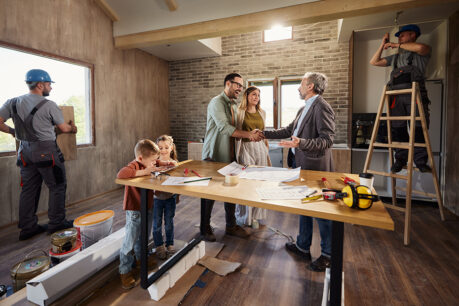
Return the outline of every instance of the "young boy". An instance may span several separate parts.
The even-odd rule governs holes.
[[[126,212],[125,237],[120,252],[120,261],[119,272],[123,289],[130,289],[136,286],[138,283],[132,270],[134,259],[133,250],[137,261],[137,267],[140,267],[140,252],[141,248],[140,241],[140,226],[141,222],[140,209],[140,189],[130,186],[125,186],[123,208]],[[157,164],[161,166],[166,166],[170,163],[157,163],[160,151],[157,145],[149,139],[139,140],[134,149],[136,158],[118,172],[117,178],[123,179],[149,175],[153,171],[164,169],[160,167],[156,167]],[[152,211],[154,191],[148,190],[147,196],[148,198],[148,234],[151,230],[152,220]],[[156,264],[153,257],[149,257],[148,267],[151,268]]]

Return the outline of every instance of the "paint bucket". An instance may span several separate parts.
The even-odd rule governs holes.
[[[111,234],[114,214],[114,211],[110,210],[102,210],[83,215],[74,220],[74,226],[78,228],[80,232],[82,245],[82,249],[87,248],[101,239]]]
[[[70,229],[66,229],[56,232],[51,235],[52,252],[56,254],[59,253],[65,253],[75,248],[78,238],[78,230],[75,228],[68,228]]]
[[[47,255],[45,251],[39,250],[35,250],[26,255],[25,259],[15,264],[10,271],[11,276],[13,281],[13,288],[14,292],[18,291],[26,285],[26,282],[42,273],[50,268],[50,259]],[[30,255],[37,251],[41,252],[44,254],[34,257],[30,257]]]
[[[54,266],[64,261],[74,255],[80,252],[81,248],[82,248],[82,244],[81,240],[77,239],[74,248],[66,252],[60,253],[54,253],[52,249],[49,251],[49,255]]]

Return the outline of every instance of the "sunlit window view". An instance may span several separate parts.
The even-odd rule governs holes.
[[[74,106],[75,123],[78,128],[77,139],[77,145],[88,144],[92,143],[91,100],[90,89],[90,77],[91,71],[88,67],[32,54],[2,47],[0,47],[0,84],[2,84],[2,89],[0,92],[0,105],[11,98],[23,95],[29,92],[25,82],[25,74],[31,69],[42,69],[48,72],[55,83],[52,83],[52,90],[47,98],[61,106]],[[4,152],[15,151],[15,140],[10,134],[0,133],[0,152]],[[6,121],[7,125],[14,127],[12,120],[10,119]]]
[[[273,111],[274,106],[273,99],[273,84],[272,80],[267,82],[250,82],[250,85],[257,86],[260,90],[260,106],[266,113],[265,129],[266,128],[270,128],[274,127],[273,116],[274,112]]]
[[[280,91],[281,91],[281,126],[282,127],[288,126],[295,118],[298,111],[300,107],[304,105],[304,101],[300,99],[298,90],[301,80],[296,80],[294,81],[281,81]]]
[[[268,30],[264,30],[264,42],[278,41],[281,40],[292,39],[292,26],[283,27],[281,26],[273,26],[272,28]]]

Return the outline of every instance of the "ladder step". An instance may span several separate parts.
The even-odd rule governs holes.
[[[407,94],[411,94],[413,92],[411,88],[407,89],[393,90],[389,90],[385,92],[387,96],[388,95],[392,95]]]
[[[367,172],[373,174],[383,176],[396,178],[408,180],[408,176],[398,174],[382,172],[378,171],[371,170],[367,170]]]
[[[413,190],[410,192],[417,194],[427,196],[427,197],[436,198],[436,194],[424,192],[417,190]],[[396,186],[395,189],[398,190],[402,191],[407,192],[407,189],[403,187]]]
[[[391,116],[387,117],[380,117],[380,120],[409,120],[412,118],[409,116]],[[415,120],[421,120],[421,117],[415,117]]]
[[[392,142],[391,144],[375,142],[373,145],[376,147],[380,147],[395,148],[408,149],[410,148],[409,143],[405,142]],[[424,143],[414,143],[414,146],[417,147],[426,147],[426,144]]]
[[[419,168],[413,166],[413,170],[416,171],[421,172],[419,169]],[[407,169],[407,166],[404,166],[403,169]],[[433,173],[429,171],[430,172],[423,172],[426,173]]]
[[[388,204],[384,203],[382,204],[387,208],[396,210],[400,211],[405,212],[405,208],[403,207],[399,207],[392,204]]]

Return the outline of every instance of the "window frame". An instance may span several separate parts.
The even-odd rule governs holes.
[[[246,87],[251,86],[255,83],[260,82],[273,82],[273,122],[274,128],[268,128],[268,130],[273,129],[277,129],[281,128],[282,110],[282,91],[281,93],[282,87],[282,82],[297,81],[301,83],[303,76],[297,75],[291,76],[279,76],[267,78],[258,78],[248,79],[246,82]]]
[[[91,142],[89,143],[77,145],[77,148],[81,148],[93,146],[96,146],[95,119],[95,79],[94,81],[95,69],[94,64],[90,63],[77,59],[75,59],[44,51],[7,42],[0,40],[0,47],[37,56],[48,58],[53,60],[60,61],[81,66],[88,68],[90,72],[89,75],[90,80],[89,81],[89,95],[90,101],[89,101],[91,124],[90,131],[91,129]],[[16,151],[6,151],[4,152],[0,152],[0,157],[8,156],[12,156],[16,155]],[[2,104],[6,101],[0,101]]]
[[[273,86],[273,123],[274,129],[277,129],[279,116],[278,115],[278,85],[278,81],[277,77],[273,77],[275,78],[260,78],[248,79],[246,83],[246,87],[251,86],[257,86],[252,84],[262,82],[272,82]],[[272,128],[267,128],[270,129]]]
[[[282,92],[282,82],[285,82],[298,81],[301,83],[303,76],[287,76],[283,77],[279,77],[278,80],[278,98],[277,96],[280,105],[279,110],[278,118],[279,126],[278,128],[281,128],[282,118],[282,98],[281,100]]]

